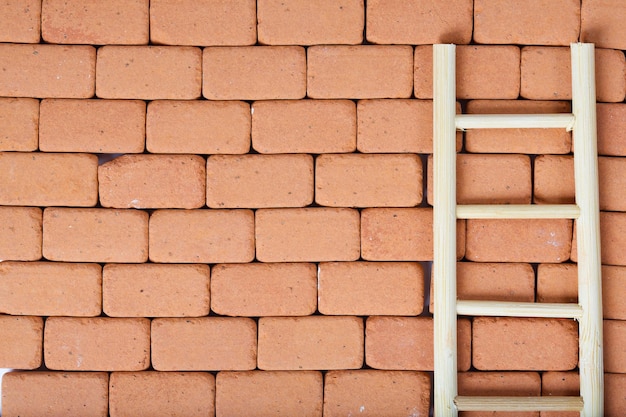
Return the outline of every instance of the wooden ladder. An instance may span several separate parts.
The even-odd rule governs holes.
[[[458,416],[458,411],[580,411],[581,417],[603,416],[603,364],[601,275],[599,221],[594,52],[594,44],[574,43],[571,47],[572,91],[572,114],[498,115],[456,115],[456,82],[455,45],[434,45],[433,56],[434,88],[433,92],[434,152],[434,263],[434,408],[436,417]],[[565,218],[576,219],[578,262],[578,303],[538,303],[456,300],[456,219],[501,219]],[[457,388],[457,314],[473,316],[541,317],[576,319],[579,323],[579,353],[580,397],[515,397],[459,396]],[[562,128],[573,131],[576,205],[456,205],[456,130],[476,128]]]

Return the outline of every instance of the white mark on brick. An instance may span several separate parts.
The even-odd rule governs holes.
[[[553,239],[556,237],[556,233],[554,232],[550,232],[550,238],[546,243],[555,247],[561,246],[559,245],[561,244],[557,241],[559,240]]]
[[[130,207],[135,208],[140,208],[140,201],[137,199],[133,199],[130,203]]]
[[[361,407],[360,405],[359,412],[362,413],[365,411],[365,407],[363,404]]]

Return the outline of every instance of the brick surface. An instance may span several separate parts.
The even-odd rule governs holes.
[[[626,393],[626,375],[622,374],[614,374],[606,373],[605,376],[605,417],[617,417],[621,416],[626,408],[626,397],[622,396],[625,391]]]
[[[148,44],[149,22],[148,16],[149,8],[149,0],[110,0],[103,2],[96,0],[69,1],[61,0],[44,0],[42,6],[42,18],[41,27],[43,40],[48,43],[67,44]]]
[[[96,80],[96,94],[99,98],[122,99],[144,99],[148,100],[165,99],[195,99],[200,97],[202,74],[201,64],[202,58],[201,49],[192,47],[144,46],[121,46],[109,45],[98,48]]]
[[[542,396],[579,396],[579,374],[576,372],[546,372],[542,374]],[[577,417],[581,414],[578,412],[556,411],[552,412],[546,411],[540,413],[540,417]]]
[[[200,155],[125,155],[98,166],[98,177],[100,202],[103,207],[124,208],[199,208],[204,206],[206,185],[205,170],[205,161]]]
[[[411,94],[413,69],[412,48],[408,46],[400,46],[388,45],[383,46],[371,45],[344,46],[339,45],[311,46],[307,52],[307,92],[309,97],[326,99],[333,98],[409,98]]]
[[[212,208],[260,208],[283,207],[302,207],[312,203],[314,194],[313,159],[311,155],[245,155],[241,156],[221,155],[213,155],[208,158],[206,174],[207,191],[207,205]]]
[[[0,96],[17,97],[83,98],[89,98],[93,96],[95,87],[96,49],[91,46],[67,46],[39,44],[35,45],[15,44],[0,44],[0,60],[3,64],[0,74]]]
[[[17,43],[38,43],[40,39],[41,15],[41,4],[42,0],[6,0],[0,7],[0,42]]]
[[[108,374],[103,372],[11,372],[4,376],[2,382],[3,394],[2,398],[3,416],[10,417],[52,417],[60,415],[68,416],[99,417],[106,417],[108,413]]]
[[[575,264],[540,264],[537,269],[537,302],[560,303],[578,303],[577,272],[577,268]],[[603,299],[606,295],[606,289],[603,290]],[[606,309],[605,304],[602,309]],[[603,270],[603,276],[605,271]]]
[[[44,210],[43,221],[44,234],[43,239],[43,254],[46,259],[54,261],[85,262],[145,262],[148,257],[148,213],[138,211],[107,209],[82,209],[48,208]]]
[[[210,100],[238,100],[301,99],[306,95],[306,59],[304,47],[296,46],[250,46],[248,47],[206,47],[203,52],[203,77],[202,92],[204,97]]]
[[[540,155],[535,158],[534,165],[534,182],[533,199],[535,203],[542,204],[572,204],[575,202],[574,161],[572,156],[560,155]]]
[[[97,157],[93,155],[81,154],[12,153],[0,153],[0,204],[7,205],[54,206],[79,206],[86,207],[95,205],[97,201]]]
[[[599,47],[621,49],[626,49],[626,29],[623,24],[624,18],[626,18],[626,11],[623,7],[623,3],[619,0],[586,0],[582,2],[581,17],[581,41],[594,43]]]
[[[150,5],[150,38],[152,43],[174,45],[224,46],[251,45],[255,43],[257,38],[256,29],[256,5],[254,0],[151,0]]]
[[[216,102],[202,101],[191,101],[157,100],[149,103],[147,109],[146,132],[146,147],[149,152],[156,153],[223,154],[242,154],[248,152],[250,148],[250,105],[244,102],[232,101]]]
[[[355,371],[331,371],[326,374],[324,388],[324,405],[323,414],[330,417],[351,415],[376,416],[414,415],[419,416],[428,414],[430,394],[430,379],[427,374],[419,372],[357,370]]]
[[[102,288],[101,267],[96,264],[85,264],[42,262],[2,262],[0,266],[0,311],[7,314],[20,315],[61,316],[99,316],[102,311]]]
[[[366,324],[365,351],[367,365],[375,369],[396,370],[410,370],[433,371],[434,367],[433,338],[434,327],[432,318],[424,317],[380,317],[375,316],[367,318]],[[459,319],[457,330],[457,365],[459,371],[466,371],[470,369],[471,363],[471,325],[468,319]]]
[[[167,318],[156,319],[152,320],[152,364],[155,370],[164,371],[189,370],[193,371],[204,370],[251,370],[256,367],[257,345],[257,324],[250,318],[234,318],[210,317],[206,318],[185,319]]]
[[[363,0],[343,0],[339,1],[327,0],[312,2],[305,0],[292,0],[277,2],[270,0],[257,1],[258,33],[259,42],[263,44],[276,45],[305,45],[328,44],[359,44],[363,41],[364,19],[364,7]]]
[[[47,319],[44,332],[44,354],[46,367],[52,370],[85,371],[138,371],[147,369],[150,365],[150,320],[143,318],[112,318],[104,317],[92,318],[52,317]]]
[[[221,416],[239,416],[244,415],[253,417],[270,416],[321,416],[323,396],[323,377],[320,372],[308,371],[252,371],[250,372],[219,372],[216,379],[216,415]]]
[[[626,156],[626,136],[620,133],[626,129],[626,104],[620,103],[597,103],[597,146],[599,155],[620,156]]]
[[[0,151],[35,151],[38,147],[39,119],[39,101],[34,99],[26,98],[0,98]]]
[[[610,320],[604,320],[603,332],[604,346],[604,372],[626,373],[626,321]]]
[[[362,319],[357,317],[338,317],[310,316],[308,317],[260,317],[259,322],[258,347],[258,368],[264,370],[320,370],[343,369],[358,369],[363,365],[364,344],[364,328]]]
[[[626,213],[614,212],[600,212],[600,232],[601,260],[602,264],[615,265],[626,265],[626,255],[622,249],[626,243]],[[577,262],[576,228],[574,224],[574,228],[571,257],[572,261]]]
[[[149,372],[114,372],[110,374],[109,397],[109,407],[111,417],[146,415],[157,417],[181,417],[185,416],[194,417],[214,417],[215,376],[207,373],[193,372]]]
[[[111,317],[188,317],[208,315],[210,306],[209,290],[210,271],[208,265],[130,264],[109,264],[104,267],[102,275],[102,300],[104,313]]]
[[[42,255],[42,212],[40,208],[30,207],[0,207],[0,258],[4,261],[8,260],[27,261],[32,261],[39,260]]]
[[[310,263],[252,263],[250,264],[220,264],[213,267],[211,281],[211,310],[217,314],[231,316],[306,316],[314,313],[317,306],[317,269],[315,265]]]
[[[356,146],[356,113],[355,104],[348,100],[273,100],[255,102],[252,107],[252,146],[258,153],[311,153],[315,154],[353,152]]]
[[[424,295],[424,274],[421,265],[417,263],[342,262],[333,263],[319,263],[318,282],[319,313],[326,315],[403,315],[410,316],[419,314],[423,311]]]
[[[42,317],[0,315],[0,365],[2,368],[35,369],[42,365],[42,358],[43,322]]]
[[[249,210],[159,210],[152,214],[150,220],[150,258],[151,262],[176,263],[192,263],[249,262],[253,260],[255,251],[254,242],[254,214]]]
[[[626,198],[621,191],[626,187],[626,159],[613,157],[599,157],[598,162],[599,188],[599,204],[601,210],[614,211],[626,211]]]

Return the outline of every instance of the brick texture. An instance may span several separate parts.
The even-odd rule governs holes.
[[[581,37],[583,42],[588,42],[595,43],[598,47],[621,49],[626,49],[626,29],[623,24],[623,20],[626,16],[626,10],[623,9],[623,4],[618,0],[586,0],[582,2],[581,17]]]
[[[626,257],[621,249],[626,243],[626,236],[623,234],[626,229],[626,213],[618,212],[600,212],[600,229],[601,253],[601,260],[602,264],[611,265],[626,265]],[[572,261],[577,262],[577,248],[576,239],[574,238],[572,244],[572,250],[571,257]],[[574,229],[573,236],[576,237],[576,228],[574,224]]]
[[[41,0],[6,0],[0,7],[0,42],[15,43],[38,43],[40,40],[41,16]]]
[[[542,374],[542,396],[556,395],[563,396],[579,396],[579,374],[576,372],[546,372]],[[575,417],[579,416],[579,412],[556,411],[552,412],[541,412],[541,417]]]
[[[42,365],[42,359],[43,321],[41,317],[25,316],[16,316],[0,315],[0,365],[2,368],[35,369]]]
[[[603,328],[604,348],[604,370],[607,372],[626,373],[626,350],[624,347],[626,344],[626,322],[615,320],[605,320]]]
[[[34,99],[26,98],[0,98],[0,151],[23,151],[27,152],[37,150],[38,146],[39,120],[39,101]]]
[[[620,415],[626,407],[626,398],[624,398],[622,394],[626,388],[626,375],[622,374],[613,374],[607,373],[605,376],[605,416],[609,417],[619,417]]]
[[[599,155],[618,156],[626,156],[626,138],[619,133],[625,128],[626,118],[626,104],[620,103],[597,103],[597,146]]]
[[[0,207],[0,258],[4,261],[8,260],[27,261],[32,261],[39,260],[42,255],[42,212],[40,208],[32,207]]]

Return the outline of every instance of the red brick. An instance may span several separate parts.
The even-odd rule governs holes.
[[[210,306],[209,288],[210,271],[208,265],[126,264],[108,264],[103,268],[102,285],[103,311],[110,317],[188,317],[208,315]]]
[[[621,417],[626,409],[626,398],[623,394],[626,390],[626,375],[622,374],[613,374],[605,373],[604,383],[605,397],[604,396],[605,406],[605,417]]]
[[[603,290],[602,294],[603,298],[603,313],[605,318],[614,319],[626,320],[626,304],[624,301],[623,295],[626,290],[626,268],[615,266],[602,266],[602,284]]]
[[[102,288],[101,267],[96,264],[86,264],[42,262],[2,262],[0,266],[0,311],[7,314],[20,315],[59,316],[99,316],[102,311]]]
[[[207,159],[207,206],[214,208],[257,208],[280,207],[302,207],[312,203],[314,191],[313,166],[313,159],[311,155],[213,155]]]
[[[2,67],[0,74],[0,96],[21,97],[81,98],[89,98],[93,96],[95,89],[96,49],[91,46],[68,46],[39,44],[35,45],[13,44],[0,44],[0,60]]]
[[[597,146],[599,155],[620,156],[626,156],[626,136],[622,134],[626,128],[626,104],[618,103],[597,103]]]
[[[551,303],[578,303],[577,273],[577,268],[575,264],[539,264],[537,271],[537,301]]]
[[[152,323],[152,360],[154,369],[161,371],[192,370],[253,370],[256,366],[257,344],[257,327],[255,322],[248,318],[238,318],[208,317],[207,318],[183,319],[170,318],[154,319]]]
[[[202,56],[200,48],[188,47],[150,46],[122,46],[108,45],[99,48],[97,58],[96,95],[100,98],[123,99],[144,99],[148,100],[165,99],[195,99],[200,97],[202,76],[201,67]]]
[[[249,372],[219,372],[216,379],[216,415],[221,416],[269,416],[322,416],[323,386],[322,373],[312,371],[300,371],[296,372],[284,371],[253,371]]]
[[[542,374],[542,396],[579,396],[579,376],[578,372],[546,372]],[[579,417],[581,413],[577,412],[557,411],[553,412],[540,412],[540,417]]]
[[[296,262],[319,261],[354,261],[358,259],[360,254],[359,229],[359,214],[357,210],[342,208],[303,208],[301,209],[261,209],[256,211],[256,241],[257,259],[262,262]]]
[[[0,315],[0,368],[36,369],[42,365],[42,358],[43,322],[42,317]]]
[[[520,49],[516,46],[492,46],[463,45],[456,47],[456,92],[457,98],[466,99],[515,99],[519,96],[520,84]],[[414,93],[417,98],[432,98],[432,81],[433,65],[432,46],[424,45],[415,48],[414,65]]]
[[[570,152],[572,143],[571,134],[563,129],[469,129],[465,134],[465,150],[474,153],[513,153],[536,154],[566,154]],[[471,100],[467,104],[466,113],[471,114],[524,114],[547,113],[571,113],[571,106],[569,102],[563,101],[498,100]]]
[[[363,41],[364,19],[364,9],[363,0],[343,0],[339,2],[331,0],[319,0],[314,3],[306,0],[290,0],[279,2],[268,0],[260,0],[257,5],[258,27],[258,36],[260,44],[277,45],[305,45],[328,44],[359,44]]]
[[[419,416],[424,416],[428,415],[430,403],[430,379],[427,374],[419,372],[358,370],[354,371],[332,371],[325,374],[324,395],[324,405],[323,414],[328,417],[360,415],[365,416],[398,416],[402,415]]]
[[[522,48],[521,61],[521,96],[528,99],[537,100],[556,100],[571,99],[571,55],[570,48],[564,47],[541,47],[530,46]],[[624,73],[626,66],[624,54],[620,51],[605,49],[596,49],[595,54],[596,82],[596,90],[597,100],[601,102],[618,102],[623,101],[626,90],[626,80]]]
[[[495,1],[477,0],[474,5],[474,41],[478,43],[495,44],[568,45],[578,40],[580,25],[580,0],[535,0],[520,2],[513,0],[499,0]]]
[[[572,156],[564,155],[540,155],[535,158],[534,169],[534,182],[533,199],[535,203],[542,204],[573,204],[575,195],[574,168],[574,161]]]
[[[307,317],[260,317],[259,322],[258,349],[258,368],[264,370],[321,370],[344,369],[357,369],[362,366],[364,349],[363,320],[357,317],[309,316]]]
[[[626,159],[613,157],[598,157],[599,183],[599,204],[601,210],[614,211],[626,211],[626,198],[622,191],[626,188]]]
[[[48,206],[80,206],[84,207],[93,206],[97,203],[97,159],[96,155],[78,154],[15,153],[0,153],[0,199],[0,204],[7,205]]]
[[[255,100],[278,99],[302,99],[306,93],[306,59],[304,47],[296,46],[249,46],[247,47],[206,47],[203,52],[203,77],[202,92],[204,97],[210,100]]]
[[[578,359],[578,327],[576,321],[563,319],[521,318],[496,318],[480,317],[474,319],[472,345],[473,358],[472,363],[474,367],[480,370],[570,370],[576,367]],[[547,345],[546,340],[551,340]]]
[[[148,44],[149,22],[148,16],[149,8],[149,0],[108,0],[104,2],[95,0],[68,1],[64,0],[44,0],[42,7],[42,37],[45,42],[61,44]]]
[[[361,255],[363,259],[371,261],[428,261],[433,259],[433,211],[429,208],[367,208],[361,211]],[[465,220],[457,221],[457,257],[462,259],[465,249]]]
[[[433,351],[433,337],[434,327],[432,318],[424,317],[368,317],[366,323],[366,336],[365,340],[366,360],[367,365],[375,369],[398,370],[410,370],[433,371],[434,366]],[[471,364],[471,325],[468,319],[459,319],[457,329],[458,371],[469,371]]]
[[[69,100],[51,99],[42,101],[40,106],[39,147],[41,151],[52,152],[82,152],[105,153],[140,153],[144,151],[145,123],[146,104],[142,101],[98,100]]]
[[[356,147],[356,111],[355,104],[348,100],[278,100],[255,102],[252,107],[252,147],[260,153],[332,153],[353,152]]]
[[[43,254],[46,259],[54,261],[87,262],[145,262],[148,257],[148,214],[140,211],[105,209],[96,208],[92,209],[47,208],[44,212],[43,219],[43,227],[45,231],[43,238]]]
[[[35,151],[38,147],[39,117],[39,101],[35,99],[25,98],[0,98],[0,151]]]
[[[213,267],[211,281],[211,310],[217,314],[231,316],[303,316],[313,314],[317,306],[317,269],[315,265],[310,263],[252,263],[250,264],[220,264]]]
[[[114,372],[110,375],[109,398],[110,413],[111,417],[147,415],[155,417],[175,416],[204,417],[214,417],[215,376],[207,373],[193,372],[149,372]]]
[[[254,0],[151,0],[150,5],[150,38],[152,43],[159,44],[177,45],[224,46],[251,45],[256,42],[256,5]]]
[[[205,161],[201,156],[195,155],[125,155],[98,166],[98,175],[100,202],[103,207],[124,208],[183,208],[190,209],[204,207],[206,186],[205,177]]]
[[[92,318],[52,317],[47,319],[44,332],[44,346],[45,364],[48,369],[75,371],[81,370],[94,371],[138,371],[147,369],[150,364],[150,320],[143,318],[112,318],[104,317]]]
[[[626,11],[623,7],[621,0],[585,0],[582,2],[581,19],[581,42],[587,42],[594,43],[599,47],[622,49],[626,49],[626,29],[623,23],[626,16]]]
[[[626,245],[626,213],[614,212],[600,212],[600,219],[601,263],[611,265],[626,265],[626,253],[622,250]],[[574,228],[572,246],[571,260],[577,262],[576,226]]]
[[[604,368],[605,372],[626,373],[626,321],[610,320],[604,320],[603,332],[604,344]]]
[[[0,207],[0,260],[34,261],[40,259],[42,255],[42,212],[40,208],[32,207]]]
[[[196,263],[249,262],[254,259],[254,213],[249,210],[160,210],[153,213],[150,219],[150,260],[154,262],[175,263]]]
[[[3,416],[10,417],[50,417],[59,416],[106,417],[108,413],[108,374],[104,372],[11,372],[2,377],[3,395]]]
[[[223,102],[158,100],[149,103],[147,109],[146,134],[146,146],[148,151],[154,153],[224,154],[240,154],[247,153],[250,148],[250,105],[244,102],[228,101]]]
[[[319,313],[326,315],[404,315],[409,316],[418,315],[423,311],[424,297],[424,274],[421,265],[417,263],[341,262],[333,263],[319,263],[318,282]]]
[[[17,43],[36,43],[40,42],[41,11],[41,4],[42,0],[6,0],[0,7],[0,42]]]

